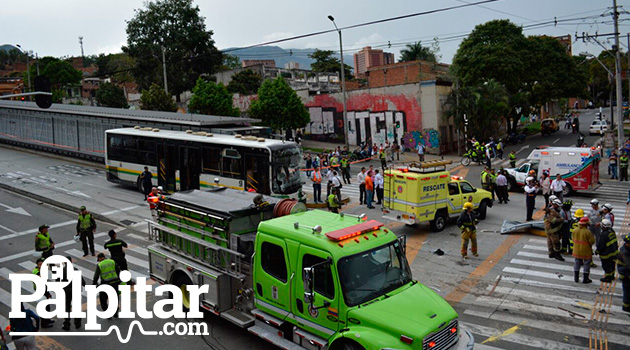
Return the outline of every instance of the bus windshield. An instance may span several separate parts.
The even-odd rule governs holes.
[[[297,192],[302,185],[300,176],[299,167],[302,156],[302,152],[299,146],[292,147],[276,150],[272,152],[272,192],[280,194],[289,194]]]
[[[407,262],[399,241],[395,241],[391,243],[366,252],[361,253],[340,259],[338,265],[338,269],[345,301],[348,306],[353,306],[364,303],[391,291],[410,282],[411,280],[411,273]]]

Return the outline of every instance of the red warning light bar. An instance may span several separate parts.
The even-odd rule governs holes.
[[[341,229],[326,233],[326,236],[331,240],[337,242],[360,235],[364,233],[376,231],[385,224],[375,220],[371,220],[356,225]]]

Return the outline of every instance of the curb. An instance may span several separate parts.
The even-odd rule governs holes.
[[[75,206],[71,205],[58,201],[18,188],[2,183],[0,183],[0,188],[7,190],[38,201],[76,213],[79,213],[80,207]],[[100,221],[106,222],[113,225],[127,227],[121,223],[100,214],[92,212],[90,212],[94,217],[96,219]]]

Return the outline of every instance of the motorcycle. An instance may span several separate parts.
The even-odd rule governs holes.
[[[352,162],[369,158],[368,152],[365,148],[365,145],[361,144],[363,145],[357,148],[350,154],[349,159]]]
[[[463,166],[467,166],[472,162],[476,162],[480,164],[481,165],[483,161],[482,157],[475,150],[471,149],[468,149],[464,154],[460,162]]]
[[[510,133],[506,139],[506,142],[511,144],[514,145],[515,145],[524,141],[526,137],[525,134],[520,134]]]
[[[581,147],[585,144],[585,140],[584,135],[580,133],[578,137],[577,143],[577,147]]]

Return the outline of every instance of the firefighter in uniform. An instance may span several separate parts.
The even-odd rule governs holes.
[[[619,180],[622,181],[628,181],[628,156],[626,153],[622,153],[622,154],[619,158]]]
[[[622,283],[623,297],[623,311],[630,313],[630,235],[624,235],[623,238],[623,244],[620,248],[617,258],[617,271],[620,279]]]
[[[120,271],[120,267],[116,264],[114,260],[106,258],[105,254],[99,253],[97,257],[98,264],[93,277],[93,284],[98,285],[99,278],[101,280],[101,284],[107,284],[113,287],[118,295],[118,287],[121,283],[119,277]],[[108,309],[108,297],[106,293],[100,292],[99,296],[101,307],[103,311]],[[114,317],[118,318],[118,309],[117,307]]]
[[[549,256],[549,258],[554,258],[560,261],[565,261],[560,252],[561,245],[560,242],[560,237],[563,220],[562,219],[559,212],[561,203],[559,199],[557,199],[552,202],[552,207],[546,209],[544,220],[546,235],[547,233],[547,241]]]
[[[618,243],[616,234],[612,227],[612,222],[607,219],[603,219],[601,223],[602,231],[599,239],[596,245],[596,252],[600,257],[602,264],[602,268],[604,271],[604,277],[599,280],[603,282],[610,282],[614,279],[615,267],[615,262],[618,252]]]
[[[585,214],[583,210],[584,209],[578,208],[574,214],[574,218],[571,223],[570,232],[571,234],[569,240],[569,246],[568,253],[572,255],[574,244],[572,234],[579,226],[579,221]]]
[[[579,226],[572,234],[572,238],[574,243],[573,256],[575,258],[574,267],[574,281],[579,284],[579,273],[582,266],[584,267],[583,280],[584,285],[592,282],[589,277],[592,258],[592,247],[595,242],[595,238],[591,231],[588,228],[589,218],[585,216],[579,220]]]
[[[53,252],[55,245],[49,233],[48,232],[48,228],[51,226],[45,225],[41,225],[38,232],[35,237],[35,250],[43,253],[41,257],[45,259],[53,255]]]
[[[571,254],[570,245],[571,229],[572,219],[571,208],[573,204],[572,200],[565,200],[562,204],[560,214],[561,219],[563,220],[561,230],[561,253],[566,254]]]
[[[95,256],[94,237],[94,233],[96,229],[96,224],[94,219],[88,211],[87,211],[85,205],[80,208],[81,211],[78,217],[76,228],[77,235],[79,235],[82,243],[83,252],[86,257],[90,251],[92,256]],[[88,249],[88,242],[89,244],[89,252]]]
[[[476,216],[473,211],[473,204],[470,202],[466,202],[463,206],[464,210],[461,214],[457,221],[457,225],[461,230],[461,252],[463,259],[467,259],[468,243],[469,239],[471,242],[471,250],[472,254],[476,257],[478,256],[477,249],[476,229],[476,225],[477,221]]]
[[[514,150],[512,150],[509,154],[508,156],[511,168],[515,168],[516,166],[516,162],[517,158]]]

